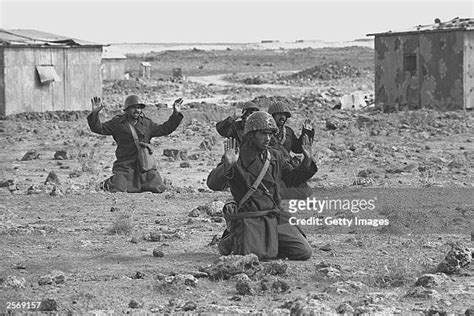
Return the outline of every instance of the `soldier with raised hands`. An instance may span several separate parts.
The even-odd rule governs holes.
[[[89,126],[92,132],[102,135],[111,135],[117,144],[117,147],[115,152],[116,158],[112,169],[113,175],[101,184],[104,189],[111,192],[125,192],[134,193],[148,191],[155,193],[160,193],[165,190],[165,186],[159,173],[156,166],[150,166],[150,170],[143,170],[143,166],[140,166],[139,159],[140,146],[144,146],[150,149],[150,138],[164,136],[169,134],[176,130],[184,116],[180,112],[180,107],[183,101],[181,98],[174,101],[172,114],[164,124],[157,124],[145,116],[143,112],[145,105],[137,95],[130,95],[125,100],[123,108],[124,114],[116,115],[110,120],[102,123],[98,115],[104,106],[100,97],[94,97],[91,99],[92,107],[92,111],[87,118]]]
[[[290,154],[292,152],[296,154],[302,154],[303,150],[302,147],[302,143],[304,135],[307,135],[311,142],[313,141],[315,132],[310,119],[304,121],[300,137],[298,138],[292,128],[286,125],[288,118],[292,117],[288,104],[282,101],[275,101],[268,107],[268,113],[272,115],[278,126],[278,131],[272,139],[271,146],[282,151],[282,152],[295,168],[300,162],[298,159],[294,159]]]
[[[224,212],[227,224],[227,228],[219,244],[219,250],[222,255],[235,254],[244,254],[255,253],[260,259],[285,258],[296,260],[305,260],[310,258],[312,251],[310,246],[298,227],[288,224],[289,213],[281,208],[280,185],[281,180],[288,185],[297,185],[310,179],[318,169],[312,158],[311,142],[306,135],[303,140],[302,147],[304,159],[298,168],[293,168],[278,150],[270,147],[270,141],[279,128],[271,115],[266,112],[260,111],[249,116],[245,124],[244,133],[247,141],[239,147],[235,140],[225,140],[223,160],[208,176],[207,183],[212,190],[220,190],[228,184],[233,197],[224,208]]]
[[[260,110],[258,105],[250,101],[243,103],[242,110],[242,114],[240,117],[230,116],[216,124],[216,129],[219,134],[224,137],[228,138],[232,138],[236,141],[238,146],[245,142],[244,135],[244,128],[246,120],[251,114],[255,112]]]

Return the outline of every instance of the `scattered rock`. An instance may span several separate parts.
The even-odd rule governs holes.
[[[447,316],[448,314],[444,309],[439,307],[435,305],[434,305],[423,311],[424,315],[429,316]]]
[[[142,239],[146,241],[153,242],[158,242],[164,239],[164,235],[159,232],[150,232],[150,233],[143,235]]]
[[[258,282],[254,282],[247,280],[239,280],[236,285],[236,289],[239,295],[248,295],[252,296],[256,294],[257,290],[256,291],[257,283]]]
[[[9,180],[0,181],[0,188],[7,187],[9,187],[15,184],[15,180],[11,179],[7,179]]]
[[[288,266],[284,261],[280,260],[275,260],[277,261],[266,262],[262,263],[263,267],[264,267],[263,271],[265,274],[276,275],[282,275],[286,273]]]
[[[355,67],[354,67],[349,64],[335,61],[314,66],[314,67],[306,69],[294,74],[288,76],[293,79],[297,79],[316,80],[316,79],[323,80],[339,79],[343,78],[352,77],[356,78],[361,76],[361,71]]]
[[[139,271],[138,271],[130,278],[135,279],[144,279],[146,275],[143,273]]]
[[[70,172],[68,176],[70,177],[68,178],[77,178],[81,176],[82,176],[83,172],[79,170],[75,170],[71,172]],[[71,167],[67,166],[61,166],[60,169],[68,169]]]
[[[325,292],[331,294],[342,294],[357,293],[361,291],[367,290],[367,286],[361,282],[357,281],[348,280],[346,281],[339,281],[332,284],[327,287],[324,291]]]
[[[154,249],[153,252],[153,256],[156,257],[164,257],[164,255],[163,251],[162,251],[158,249]]]
[[[50,171],[44,183],[45,184],[51,183],[54,184],[60,184],[59,178],[58,177],[54,171]]]
[[[63,150],[59,150],[61,151],[56,151],[54,154],[54,159],[57,160],[67,160],[68,158],[67,152]]]
[[[57,307],[58,305],[55,299],[51,298],[47,298],[42,300],[40,306],[39,310],[42,311],[57,311]]]
[[[190,168],[191,166],[191,164],[187,161],[182,162],[180,164],[180,168]]]
[[[238,295],[236,295],[232,296],[229,300],[234,301],[240,301],[242,300],[242,296]]]
[[[201,213],[205,213],[210,216],[213,217],[222,217],[223,215],[222,208],[223,210],[224,202],[220,201],[213,201],[204,205],[201,205],[192,210],[188,215],[190,217],[199,217]]]
[[[36,184],[32,184],[27,190],[27,195],[38,194],[39,194],[43,193],[44,189],[44,186],[42,185]]]
[[[448,274],[452,274],[460,271],[460,269],[468,265],[472,260],[472,253],[469,247],[459,244],[453,244],[450,250],[447,254],[443,261],[438,266],[436,271],[441,272]]]
[[[192,311],[196,309],[197,307],[196,303],[192,302],[193,301],[190,301],[186,302],[182,308],[183,311]]]
[[[329,118],[330,119],[326,119],[325,124],[326,129],[329,130],[336,130],[341,128],[342,127],[342,123],[339,121],[335,119]]]
[[[415,287],[407,292],[406,297],[416,298],[423,299],[437,300],[441,297],[440,296],[439,292],[433,289],[429,289],[422,287]]]
[[[323,301],[321,300],[326,300],[326,301],[330,299],[330,295],[326,293],[318,292],[311,292],[309,293],[308,294],[308,298]]]
[[[24,288],[26,287],[26,281],[23,277],[19,277],[11,275],[9,275],[4,279],[0,279],[0,285],[2,285],[5,287],[9,287],[17,289]]]
[[[173,160],[177,160],[180,151],[177,149],[165,149],[164,148],[163,153],[164,156],[172,158]]]
[[[416,281],[415,286],[422,286],[426,288],[431,288],[439,286],[445,282],[446,282],[447,278],[445,274],[443,273],[439,273],[435,274],[426,274],[422,276]]]
[[[251,280],[248,275],[244,273],[240,273],[240,274],[235,275],[230,278],[231,281],[251,281]]]
[[[339,314],[353,314],[355,310],[350,304],[346,303],[342,303],[336,308],[336,312]]]
[[[129,303],[128,306],[131,308],[139,308],[143,305],[137,301],[132,299]]]
[[[28,150],[21,159],[21,161],[27,161],[32,160],[39,159],[40,155],[36,150]]]
[[[250,254],[245,256],[237,255],[221,256],[210,266],[200,269],[202,271],[208,273],[209,279],[214,280],[226,280],[230,278],[235,275],[243,273],[247,274],[249,277],[253,276],[256,272],[261,271],[263,268],[255,254]]]
[[[332,249],[330,244],[329,243],[319,248],[320,250],[325,251],[331,251]]]
[[[188,213],[188,217],[198,217],[200,216],[200,212],[198,208],[196,208],[192,210]]]
[[[198,271],[192,271],[190,274],[196,278],[207,278],[208,276],[208,274],[204,272]]]
[[[205,211],[206,214],[212,217],[221,217],[224,215],[223,214],[222,210],[224,206],[224,202],[220,201],[213,201],[209,203],[208,203],[202,207],[202,210]]]
[[[466,310],[464,314],[466,316],[474,316],[474,306],[472,306],[467,309]]]
[[[286,292],[290,287],[287,282],[281,279],[278,279],[271,282],[271,286],[272,292],[281,293]],[[264,280],[263,282],[262,280],[262,286],[263,284]]]
[[[54,270],[56,271],[51,271],[49,274],[41,276],[38,281],[39,286],[47,285],[56,284],[61,284],[65,282],[65,275],[62,271]]]
[[[130,241],[132,243],[136,243],[134,244],[139,243],[139,239],[136,237],[132,237]]]
[[[181,274],[183,275],[179,275],[175,276],[175,281],[176,281],[188,286],[196,287],[198,283],[198,279],[193,276],[194,275],[188,274]]]
[[[51,196],[55,197],[59,196],[63,196],[64,195],[62,191],[59,187],[60,186],[53,185],[53,187],[49,194]]]
[[[189,155],[187,158],[190,160],[198,160],[200,158],[200,154],[198,153],[194,153],[196,154]]]

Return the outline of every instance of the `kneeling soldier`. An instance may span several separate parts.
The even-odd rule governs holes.
[[[246,122],[244,132],[247,141],[239,148],[234,140],[226,140],[223,161],[208,175],[207,184],[213,190],[221,190],[227,182],[235,202],[226,204],[224,211],[228,228],[225,232],[219,244],[219,250],[223,255],[234,254],[244,254],[254,253],[261,259],[286,258],[294,260],[308,260],[311,256],[312,250],[306,239],[298,227],[288,223],[289,213],[281,209],[280,186],[280,180],[287,185],[297,185],[306,181],[312,177],[318,169],[311,156],[312,149],[310,140],[305,136],[302,143],[303,162],[295,170],[289,163],[280,151],[269,147],[271,139],[278,128],[272,116],[265,112],[261,111],[251,114]]]

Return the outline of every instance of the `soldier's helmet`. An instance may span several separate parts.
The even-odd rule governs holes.
[[[273,117],[268,113],[263,111],[259,111],[253,113],[247,118],[244,129],[244,134],[254,131],[269,130],[273,131],[274,133],[278,131],[277,125]]]
[[[288,105],[284,102],[280,101],[275,101],[270,105],[268,109],[268,113],[272,115],[278,113],[284,113],[288,118],[292,116],[291,115]]]
[[[260,110],[259,106],[255,103],[251,101],[247,101],[249,102],[245,102],[242,108],[242,113],[244,113],[249,110],[254,111],[258,111]]]
[[[145,108],[145,104],[141,101],[140,97],[136,95],[129,95],[125,100],[123,108],[123,111],[126,111],[129,107],[133,106],[137,106],[138,105],[141,109]]]

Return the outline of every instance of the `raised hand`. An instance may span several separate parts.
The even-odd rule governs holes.
[[[305,158],[312,158],[312,142],[309,138],[308,135],[304,135],[302,141],[302,152]]]
[[[312,123],[311,119],[306,119],[303,124],[303,128],[307,130],[312,130],[314,129],[313,125],[313,121]]]
[[[239,157],[239,147],[237,143],[236,139],[232,138],[228,139],[226,139],[224,143],[224,163],[229,167],[236,163]]]
[[[181,110],[181,106],[183,102],[183,99],[181,98],[179,98],[175,100],[173,104],[173,113],[177,113]]]
[[[92,110],[94,112],[99,112],[106,106],[102,103],[101,98],[102,97],[97,96],[93,96],[95,97],[91,98]]]

